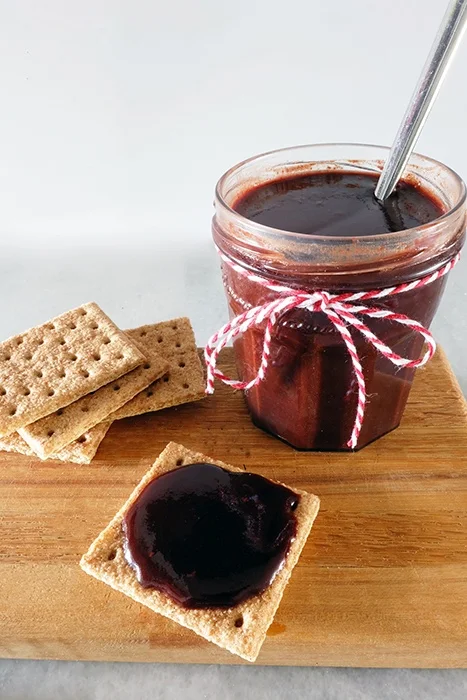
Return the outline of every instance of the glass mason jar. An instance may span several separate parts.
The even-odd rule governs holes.
[[[395,233],[382,233],[361,237],[330,237],[297,233],[276,229],[251,221],[235,211],[235,204],[249,189],[271,181],[319,171],[340,172],[380,171],[388,152],[384,147],[353,144],[320,144],[283,149],[254,157],[231,168],[217,183],[213,224],[213,239],[223,254],[246,270],[273,282],[308,291],[323,290],[336,293],[384,288],[425,276],[441,267],[461,250],[465,237],[466,215],[466,192],[464,182],[447,166],[421,155],[412,155],[404,179],[419,186],[441,205],[444,214],[432,222]],[[264,380],[244,394],[254,424],[300,449],[313,450],[345,450],[354,424],[357,401],[357,386],[349,355],[340,335],[324,314],[297,308],[284,314],[274,326],[269,365]],[[403,414],[415,372],[412,368],[398,368],[383,356],[356,331],[351,331],[361,361],[366,383],[367,402],[364,421],[357,445],[358,449],[397,427]],[[403,314],[429,328],[439,303],[447,280],[445,275],[432,284],[378,301],[379,306]],[[231,318],[276,297],[275,293],[248,279],[223,262],[222,273]],[[423,337],[406,327],[383,319],[364,319],[368,327],[395,352],[404,357],[417,360],[423,348]],[[234,349],[238,374],[243,381],[254,378],[260,364],[265,324],[250,329],[235,340]]]

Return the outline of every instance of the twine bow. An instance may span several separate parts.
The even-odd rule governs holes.
[[[302,308],[312,312],[323,312],[340,335],[350,356],[358,389],[357,403],[354,424],[347,446],[353,449],[356,447],[364,419],[366,403],[366,390],[364,374],[359,356],[349,328],[354,327],[380,353],[398,367],[418,368],[430,360],[436,349],[436,344],[431,332],[421,324],[403,314],[395,313],[376,305],[367,303],[413,290],[431,284],[451,271],[460,258],[459,253],[445,265],[430,275],[394,287],[364,292],[333,294],[323,290],[308,292],[272,283],[265,279],[249,272],[220,253],[222,260],[243,276],[278,294],[273,300],[252,308],[231,320],[209,339],[204,352],[207,371],[206,394],[214,393],[214,382],[216,378],[236,389],[247,390],[259,384],[264,378],[268,367],[273,329],[280,317],[295,308]],[[230,378],[217,369],[217,358],[222,349],[233,339],[266,321],[260,366],[255,377],[248,381],[241,381]],[[425,351],[421,358],[413,360],[398,355],[369,329],[361,318],[377,318],[391,321],[410,328],[421,335],[425,342]]]

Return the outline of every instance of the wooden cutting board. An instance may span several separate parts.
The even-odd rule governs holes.
[[[114,423],[91,466],[83,467],[0,453],[0,654],[4,657],[218,663],[242,663],[239,659],[143,607],[83,573],[77,564],[81,555],[122,504],[139,479],[170,440],[320,495],[322,506],[308,542],[296,568],[257,662],[261,664],[409,667],[467,667],[467,410],[462,394],[441,351],[425,370],[419,370],[402,427],[356,454],[300,453],[255,428],[250,422],[241,395],[219,385],[216,394],[201,403]],[[226,367],[232,362],[231,352],[225,351]]]

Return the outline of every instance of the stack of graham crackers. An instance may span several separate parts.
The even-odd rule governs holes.
[[[198,354],[193,331],[189,319],[181,318],[125,331],[120,330],[95,303],[89,303],[61,315],[42,325],[0,343],[0,450],[12,451],[40,457],[84,464],[90,463],[112,423],[116,420],[162,409],[203,398],[205,387],[204,373]]]

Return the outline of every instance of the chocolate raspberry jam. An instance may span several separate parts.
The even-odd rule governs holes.
[[[229,170],[217,184],[213,233],[216,244],[230,260],[270,281],[305,291],[354,292],[389,287],[424,276],[442,267],[462,248],[465,234],[465,185],[451,169],[423,156],[413,155],[403,179],[384,205],[374,199],[377,172],[388,153],[383,147],[338,144],[297,147],[255,157]],[[346,450],[355,419],[357,387],[350,358],[341,337],[324,314],[297,308],[283,315],[274,328],[269,365],[264,381],[244,394],[254,423],[299,449]],[[397,368],[352,328],[351,332],[363,367],[367,393],[366,413],[357,449],[399,426],[416,370]],[[429,328],[447,282],[446,275],[432,284],[376,302],[380,307],[406,315]],[[231,317],[273,299],[276,294],[249,280],[223,262],[223,278]],[[416,360],[424,346],[421,336],[408,328],[383,319],[364,319],[369,328],[398,355]],[[255,327],[236,339],[234,347],[239,377],[245,381],[254,377],[260,364],[265,325]]]
[[[216,465],[200,463],[184,466],[161,475],[148,484],[126,514],[123,524],[125,539],[125,555],[142,586],[162,591],[186,608],[231,607],[265,590],[283,564],[296,533],[297,522],[294,512],[300,502],[300,496],[287,488],[256,474],[229,471]]]

